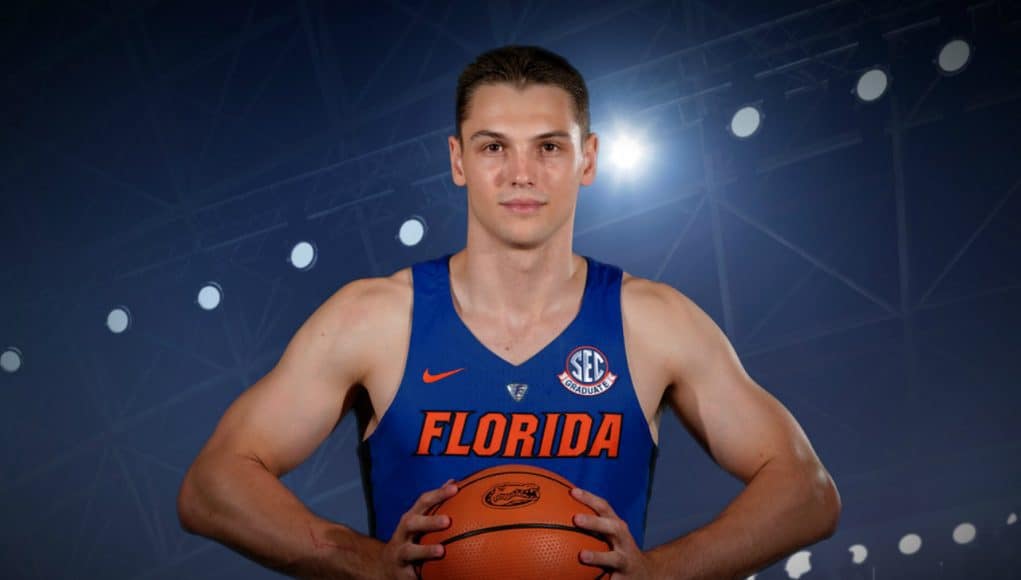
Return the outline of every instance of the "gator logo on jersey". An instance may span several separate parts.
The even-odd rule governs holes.
[[[568,356],[565,363],[565,371],[556,377],[566,389],[575,394],[585,396],[593,396],[601,394],[611,388],[618,376],[609,371],[609,363],[605,355],[598,349],[592,346],[582,346],[574,349]]]
[[[623,418],[621,413],[602,412],[597,418],[585,412],[552,412],[543,414],[486,412],[475,418],[476,411],[435,411],[424,411],[415,455],[422,456],[537,457],[544,458],[567,457],[599,457],[618,458]]]
[[[508,483],[496,484],[485,493],[483,500],[486,505],[493,508],[504,509],[520,508],[533,503],[539,500],[539,486],[532,483]]]

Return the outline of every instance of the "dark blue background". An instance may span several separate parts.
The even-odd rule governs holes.
[[[229,402],[273,366],[295,329],[328,295],[353,278],[383,274],[464,245],[465,193],[450,182],[446,136],[452,132],[455,76],[479,52],[506,43],[539,44],[567,56],[589,80],[593,123],[605,147],[597,183],[581,191],[574,248],[685,291],[724,328],[752,376],[795,414],[840,488],[844,510],[837,534],[813,547],[813,578],[981,577],[1018,577],[1018,527],[1005,524],[1021,498],[1021,384],[1021,145],[1021,13],[1016,2],[720,2],[701,0],[554,3],[391,0],[378,3],[245,1],[17,2],[5,7],[0,34],[3,96],[0,131],[1,345],[20,348],[25,362],[17,373],[0,373],[0,564],[4,578],[245,578],[277,576],[223,546],[180,530],[174,503],[181,478]],[[649,516],[648,547],[710,523],[742,486],[716,466],[673,417],[666,417]],[[354,450],[357,435],[350,417],[285,482],[315,513],[365,531],[366,517]],[[640,131],[651,158],[632,175],[615,170],[605,154],[620,125]],[[958,33],[975,43],[974,62],[959,76],[941,77],[932,63],[941,44]],[[874,63],[888,66],[893,90],[876,104],[862,105],[849,93],[856,74]],[[762,133],[741,143],[724,131],[730,113],[746,102],[760,102],[766,115]],[[423,244],[407,249],[394,239],[401,221],[415,214],[430,227]],[[315,269],[301,273],[286,262],[292,244],[312,239],[320,250]],[[196,291],[210,279],[225,288],[222,307],[209,313],[195,305]],[[118,336],[105,329],[106,314],[118,304],[131,309],[133,326]],[[975,544],[956,546],[949,534],[962,521],[978,528]],[[898,554],[897,541],[914,531],[925,543],[913,558]],[[847,548],[860,542],[870,550],[865,566],[852,566]],[[758,577],[786,578],[781,560]]]

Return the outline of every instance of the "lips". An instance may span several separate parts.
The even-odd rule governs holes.
[[[516,198],[500,203],[502,205],[512,209],[534,209],[546,204],[544,202],[539,200],[526,198]]]
[[[525,198],[514,198],[500,203],[504,205],[543,205],[545,202],[537,199]]]

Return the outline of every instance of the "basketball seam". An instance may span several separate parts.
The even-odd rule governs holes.
[[[530,524],[508,524],[467,531],[440,542],[443,546],[477,535],[513,529],[554,529],[587,535],[605,543],[609,544],[606,539],[596,532],[570,526],[555,524],[532,523]],[[458,491],[489,478],[510,475],[524,475],[540,477],[558,484],[569,490],[573,487],[556,478],[532,471],[509,470],[485,475],[468,481],[462,485],[458,485]],[[447,498],[426,511],[426,515],[434,515],[451,498]],[[595,580],[600,580],[606,577],[605,568],[596,575]],[[421,579],[423,571],[420,564],[415,570],[417,578]],[[414,542],[419,543],[421,538],[426,533],[417,533]]]
[[[554,529],[587,535],[606,543],[605,538],[599,536],[597,532],[586,530],[580,528],[555,524],[544,524],[535,523],[531,524],[511,524],[496,526],[465,532],[441,542],[443,546],[466,538],[485,533],[504,531],[510,529],[533,529],[537,528],[546,529]],[[424,562],[415,565],[416,578],[420,580],[424,577],[422,575]],[[605,568],[600,570],[594,580],[601,580],[607,577],[607,572]]]
[[[502,471],[496,473],[488,474],[466,482],[463,486],[459,486],[459,490],[463,488],[488,478],[507,475],[530,475],[544,478],[559,484],[570,490],[572,487],[557,479],[544,474],[531,471]]]
[[[605,543],[606,539],[596,532],[572,526],[568,526],[559,524],[531,523],[522,524],[507,524],[466,531],[440,542],[443,546],[471,537],[478,535],[514,529],[552,529],[577,533],[587,535]]]

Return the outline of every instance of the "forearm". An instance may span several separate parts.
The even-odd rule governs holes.
[[[665,572],[663,577],[687,580],[744,578],[805,546],[811,545],[831,535],[834,523],[834,511],[839,511],[839,501],[828,475],[820,465],[808,472],[767,464],[713,522],[678,539],[649,551],[649,555],[658,562],[657,568]]]
[[[219,459],[215,471],[203,468],[201,460],[193,467],[190,479],[183,484],[179,506],[181,521],[187,530],[213,539],[267,567],[297,578],[368,578],[383,544],[377,540],[361,535],[346,527],[316,516],[275,476],[256,460],[236,457],[232,459]]]

